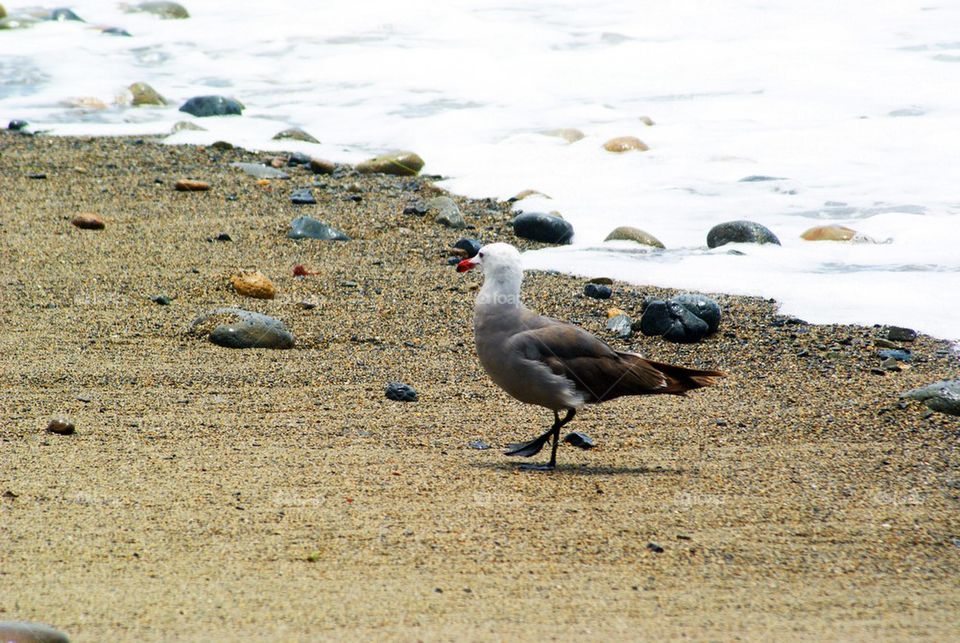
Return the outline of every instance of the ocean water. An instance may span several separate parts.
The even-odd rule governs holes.
[[[172,143],[208,143],[221,138],[254,150],[296,149],[335,161],[354,162],[389,149],[414,149],[428,162],[424,171],[450,177],[442,184],[460,194],[505,198],[530,188],[550,196],[519,201],[517,208],[561,212],[577,231],[573,245],[525,253],[526,266],[699,291],[758,295],[782,301],[782,312],[815,322],[905,325],[944,338],[960,340],[960,4],[955,0],[750,1],[704,2],[457,0],[424,6],[378,0],[343,3],[185,0],[189,20],[161,20],[149,14],[126,14],[114,0],[79,0],[68,5],[87,22],[45,22],[23,30],[0,31],[0,120],[20,118],[54,134],[166,134],[178,120],[196,120],[207,132],[179,132],[165,139]],[[783,245],[706,248],[706,233],[716,224],[740,218],[762,223],[779,237]],[[176,110],[188,97],[205,94],[231,95],[247,105],[243,116],[196,119]],[[883,243],[806,242],[799,237],[807,227],[832,223],[842,224]],[[639,227],[660,239],[668,250],[646,253],[627,243],[603,243],[608,231],[621,224]],[[174,103],[166,108],[131,108],[114,102],[132,82],[147,82]],[[650,151],[612,154],[601,143],[623,134],[642,138]],[[320,139],[321,144],[271,141],[273,134],[296,125]],[[557,128],[578,128],[586,137],[572,144],[543,132]],[[107,109],[70,108],[64,100],[95,96]],[[122,27],[132,37],[106,36],[92,25]],[[776,177],[766,181],[741,181],[748,176]],[[8,14],[19,7],[6,0]]]

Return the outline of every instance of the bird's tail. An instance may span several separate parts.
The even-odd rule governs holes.
[[[666,387],[659,389],[657,393],[684,395],[686,391],[714,385],[718,383],[719,378],[726,377],[726,373],[716,370],[703,370],[663,363],[632,355],[633,359],[641,360],[664,376]]]

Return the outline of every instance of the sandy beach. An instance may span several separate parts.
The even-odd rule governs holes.
[[[607,302],[583,297],[584,278],[529,272],[523,296],[537,311],[577,323],[614,345],[658,360],[728,372],[721,385],[689,394],[624,399],[585,409],[569,427],[597,440],[590,452],[562,445],[556,472],[526,472],[501,453],[506,444],[539,435],[552,414],[514,401],[488,381],[473,352],[472,309],[481,274],[458,274],[448,265],[449,245],[463,235],[403,208],[436,190],[430,180],[376,175],[315,175],[303,168],[286,168],[292,179],[260,182],[228,164],[272,157],[244,150],[166,146],[148,139],[32,137],[0,132],[0,441],[0,619],[48,622],[77,641],[324,640],[960,640],[960,420],[898,398],[909,389],[960,376],[960,362],[947,343],[922,335],[906,345],[914,359],[897,372],[879,368],[880,327],[814,326],[779,315],[774,301],[714,294],[725,312],[719,332],[697,345],[680,345],[638,334],[626,341],[604,331],[608,308],[619,307],[637,319],[644,298],[673,292],[617,282]],[[228,305],[280,318],[297,338],[292,350],[230,350],[188,332],[195,317]],[[536,247],[513,237],[508,204],[455,197],[476,238]],[[316,217],[350,234],[348,242],[286,239],[289,222],[302,214]],[[232,290],[228,277],[242,269],[260,270],[278,287],[273,300],[245,299]],[[391,380],[415,386],[420,401],[400,404],[383,396]],[[69,221],[83,211],[99,214],[104,230],[78,230]],[[67,416],[77,427],[73,436],[44,431],[51,417]],[[314,184],[317,205],[293,206],[290,192]],[[177,192],[173,184],[184,177],[210,182],[209,192]],[[317,274],[294,278],[298,263]]]

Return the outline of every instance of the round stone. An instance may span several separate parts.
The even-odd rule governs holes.
[[[409,385],[399,382],[389,382],[385,390],[385,396],[391,400],[403,402],[414,402],[418,401],[418,395],[415,389]]]
[[[652,235],[640,229],[629,226],[621,226],[616,228],[607,235],[604,241],[632,241],[644,245],[661,249],[665,248],[664,244]]]
[[[809,241],[820,241],[824,240],[833,241],[848,241],[853,240],[857,233],[854,229],[839,225],[829,225],[825,226],[816,226],[808,229],[801,234],[802,238]]]
[[[178,110],[199,117],[204,117],[228,115],[241,115],[244,108],[240,102],[234,99],[217,95],[206,95],[193,97],[187,100]]]
[[[399,151],[381,155],[358,164],[355,169],[362,173],[379,173],[402,176],[412,176],[417,175],[424,165],[423,159],[415,153],[408,151]]]
[[[746,243],[765,244],[769,243],[780,245],[780,241],[772,231],[760,224],[745,220],[738,220],[718,224],[709,231],[707,237],[707,245],[711,248],[719,247],[729,243]]]
[[[276,293],[276,289],[273,283],[264,275],[257,271],[244,271],[231,276],[230,280],[236,292],[241,295],[253,298],[264,299],[273,299]]]
[[[273,136],[273,140],[295,140],[318,144],[319,142],[316,138],[300,128],[290,128],[282,131]]]
[[[650,148],[638,138],[631,136],[616,137],[605,142],[603,146],[608,152],[621,153],[631,151],[646,151]]]
[[[513,223],[514,233],[519,237],[546,243],[561,244],[569,244],[573,237],[573,228],[571,224],[560,217],[552,214],[528,212],[521,214],[514,218]]]
[[[207,322],[220,317],[231,317],[233,321],[216,326],[208,336],[209,341],[220,346],[231,348],[255,348],[288,349],[294,346],[294,336],[281,321],[267,315],[238,308],[219,308],[197,318],[191,323],[190,331],[196,333],[207,327]]]
[[[584,295],[591,298],[598,299],[609,299],[612,295],[612,289],[607,285],[592,283],[587,283],[584,288]]]
[[[75,425],[67,419],[62,417],[57,417],[50,420],[46,428],[47,432],[63,435],[70,435],[75,433]]]
[[[100,216],[94,213],[81,213],[74,217],[71,222],[76,228],[91,230],[101,230],[105,228],[105,222]]]
[[[210,189],[210,184],[206,182],[192,179],[181,179],[176,182],[174,187],[178,191],[206,191]]]

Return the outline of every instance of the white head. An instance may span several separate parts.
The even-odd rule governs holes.
[[[509,301],[519,303],[519,294],[523,276],[522,262],[520,253],[514,246],[504,243],[494,243],[483,246],[474,257],[462,260],[457,266],[457,272],[465,272],[474,268],[480,266],[484,273],[484,284],[478,301],[505,303]]]

